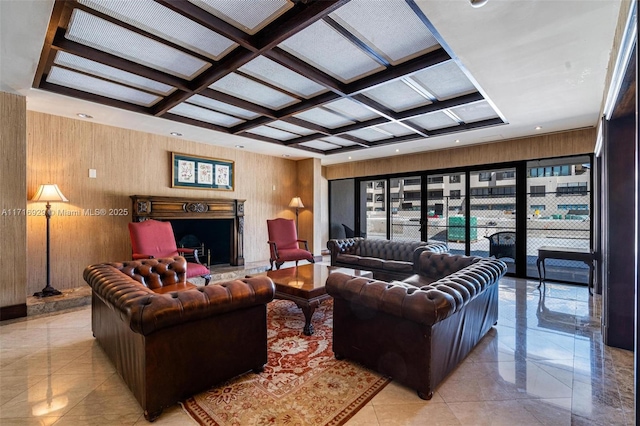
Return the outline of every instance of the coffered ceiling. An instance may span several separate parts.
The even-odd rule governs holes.
[[[481,143],[535,133],[538,125],[549,131],[594,126],[597,122],[612,39],[620,4],[616,1],[544,1],[531,4],[493,0],[477,10],[466,1],[376,0],[69,0],[51,2],[33,1],[34,12],[43,14],[42,3],[49,3],[48,27],[34,31],[42,37],[29,92],[39,105],[72,102],[77,111],[80,105],[100,105],[116,112],[124,127],[134,127],[130,121],[162,123],[157,128],[174,128],[190,139],[230,140],[235,146],[262,147],[253,151],[294,152],[296,157],[321,157],[324,164],[346,161],[347,156],[366,158],[388,155],[389,148],[413,152],[439,148],[463,139],[465,143]],[[13,26],[2,12],[2,34],[5,38]],[[566,110],[557,107],[556,102],[565,102]],[[563,112],[554,117],[546,109]],[[524,121],[523,106],[530,109]]]

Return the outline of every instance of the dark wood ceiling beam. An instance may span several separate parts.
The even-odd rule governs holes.
[[[365,140],[354,136],[345,134],[338,135],[340,138],[348,140],[356,144],[361,147],[369,147],[372,145],[371,142]]]
[[[390,122],[386,117],[378,117],[372,119],[361,122],[359,122],[349,125],[343,126],[338,128],[332,129],[332,135],[336,135],[342,133],[346,133],[351,131],[358,130],[369,127]]]
[[[366,54],[372,59],[379,64],[387,68],[391,66],[391,64],[371,46],[370,46],[362,40],[358,38],[350,32],[340,24],[328,16],[323,19],[327,24]]]
[[[229,128],[211,123],[206,122],[199,120],[170,113],[166,113],[162,118],[168,119],[174,121],[199,127],[217,131],[225,133],[230,133]]]
[[[230,129],[231,133],[238,134],[246,131],[250,129],[254,128],[273,122],[273,119],[268,117],[262,116],[256,118],[237,125],[231,128]]]
[[[402,77],[408,74],[433,66],[451,59],[447,52],[441,48],[434,51],[427,53],[396,66],[391,67],[379,72],[363,78],[347,85],[344,87],[346,94],[350,95],[391,80]]]
[[[267,117],[271,119],[277,119],[276,111],[272,110],[242,99],[208,88],[199,93],[199,94],[203,96],[247,110]]]
[[[325,0],[307,4],[299,3],[286,13],[257,34],[253,36],[250,45],[235,49],[223,58],[219,62],[196,78],[190,86],[192,93],[176,93],[158,105],[154,112],[158,117],[185,100],[194,93],[198,93],[205,89],[218,80],[222,78],[261,54],[274,47],[279,43],[314,22],[330,13],[348,0]],[[183,0],[176,3],[181,4],[183,10],[187,7]],[[173,1],[157,0],[166,3],[173,4]],[[258,50],[254,50],[257,45]]]
[[[438,136],[446,134],[455,133],[491,126],[502,125],[506,123],[500,118],[493,118],[489,119],[471,123],[466,123],[454,126],[428,131],[430,136]]]
[[[246,132],[242,132],[237,134],[239,136],[245,137],[275,144],[283,146],[287,145],[283,142],[279,140],[271,138],[256,134],[254,134]]]
[[[251,41],[251,36],[241,30],[221,19],[213,15],[185,0],[153,0],[158,3],[196,22],[237,43],[244,48],[255,52],[258,50]]]
[[[59,29],[50,48],[66,52],[97,62],[157,81],[177,88],[180,90],[189,90],[185,80],[116,56],[67,39],[64,36],[65,29]]]
[[[264,56],[297,73],[323,86],[325,86],[336,93],[342,95],[346,95],[345,87],[341,82],[313,67],[282,49],[276,47],[273,49],[264,53]]]
[[[331,135],[331,130],[323,126],[318,125],[295,117],[287,117],[280,120],[309,129],[321,134],[329,136]]]
[[[253,44],[263,52],[276,46],[286,39],[299,32],[328,15],[350,1],[348,0],[321,0],[323,1],[303,2],[297,2],[294,7],[271,23],[265,28],[253,36],[252,40]]]
[[[287,117],[309,110],[318,106],[341,98],[341,96],[335,93],[331,92],[326,92],[301,102],[282,109],[277,111],[277,116],[281,119]]]
[[[44,73],[49,70],[53,59],[55,50],[52,47],[56,35],[59,28],[68,21],[71,9],[68,2],[60,0],[55,1],[51,17],[47,29],[43,46],[37,68],[34,76],[33,85],[35,87],[39,87]]]
[[[288,141],[284,141],[284,144],[288,146],[307,142],[316,140],[326,136],[326,135],[318,133],[314,133],[314,134],[302,136],[298,138],[289,140]]]
[[[371,143],[371,147],[375,147],[382,146],[404,142],[422,139],[426,139],[426,137],[418,134],[408,134],[410,135],[405,135],[377,141]]]
[[[256,56],[253,52],[240,48],[236,48],[215,65],[204,72],[193,80],[189,85],[189,91],[181,93],[176,93],[166,99],[155,108],[154,115],[160,116],[175,106],[183,102],[191,96],[205,90],[216,81],[233,72],[233,70],[243,65]]]
[[[272,89],[278,92],[299,100],[302,101],[302,96],[296,93],[290,91],[283,87],[280,87],[267,81],[257,78],[252,75],[237,69],[235,73],[247,79]]]
[[[130,111],[147,115],[149,115],[149,108],[142,106],[102,96],[55,84],[46,82],[46,74],[45,74],[39,88],[62,95],[84,100],[105,105],[116,108]]]
[[[455,107],[483,100],[485,98],[478,92],[471,93],[442,101],[403,111],[395,114],[396,119],[400,120],[408,118]]]

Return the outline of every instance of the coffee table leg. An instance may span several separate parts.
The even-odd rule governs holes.
[[[314,328],[312,324],[311,325],[311,320],[316,307],[308,305],[304,306],[299,306],[303,312],[305,317],[304,334],[308,336],[314,334]]]

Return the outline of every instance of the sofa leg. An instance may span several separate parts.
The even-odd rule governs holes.
[[[257,374],[259,374],[263,372],[265,368],[263,364],[262,366],[254,368],[252,371]]]
[[[158,411],[150,413],[146,410],[144,412],[144,416],[147,421],[152,422],[156,420],[161,414],[162,413],[162,409],[158,410]]]
[[[419,390],[418,389],[417,393],[420,398],[424,400],[431,400],[433,396],[433,392],[431,392],[425,393]]]
[[[337,360],[341,360],[345,358],[344,357],[343,355],[338,353],[334,353],[334,355]]]

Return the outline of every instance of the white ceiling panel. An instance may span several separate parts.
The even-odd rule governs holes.
[[[470,123],[493,118],[498,118],[498,115],[488,102],[484,101],[473,103],[450,109],[451,111],[459,117],[466,123]]]
[[[284,41],[279,46],[284,50],[298,57],[343,82],[348,82],[380,70],[384,68],[340,34],[323,21],[319,21]]]
[[[54,63],[64,67],[70,68],[120,83],[136,87],[145,90],[154,92],[165,96],[173,92],[176,89],[172,86],[165,84],[131,73],[122,70],[61,51],[57,51],[55,56]]]
[[[114,99],[145,106],[151,106],[161,99],[160,97],[155,95],[90,76],[62,68],[57,67],[53,67],[47,77],[47,82],[103,96]]]
[[[258,57],[238,69],[245,73],[277,86],[284,88],[289,91],[303,97],[308,98],[327,91],[325,87],[269,59],[259,55]]]
[[[78,9],[74,9],[65,38],[134,62],[189,80],[210,66],[210,64],[178,50],[97,17]]]
[[[404,111],[408,109],[430,104],[433,102],[422,94],[411,87],[402,80],[395,80],[388,83],[380,85],[372,89],[363,92],[364,95],[385,106],[397,112]]]
[[[340,148],[340,146],[329,143],[322,140],[314,140],[316,141],[312,141],[301,143],[300,145],[315,149],[318,149],[324,151]]]
[[[421,84],[430,92],[437,96],[438,101],[477,91],[475,87],[454,61],[450,60],[418,72],[413,75],[413,79],[417,81]]]
[[[432,130],[444,128],[453,126],[457,126],[459,123],[446,114],[442,112],[435,112],[412,118],[408,121],[428,130]]]
[[[196,106],[186,103],[182,103],[169,110],[170,113],[198,120],[226,127],[230,127],[244,122],[244,120]]]
[[[391,135],[385,132],[378,131],[375,127],[370,128],[365,128],[345,133],[347,134],[371,142],[391,138]]]
[[[288,140],[293,139],[298,137],[298,135],[268,126],[260,126],[249,130],[246,132],[267,137],[277,140]]]
[[[357,37],[373,48],[393,65],[403,62],[420,54],[433,50],[439,46],[438,42],[425,25],[404,0],[388,0],[382,1],[360,0],[352,0],[332,14],[331,17],[341,24]],[[402,25],[396,25],[402,21]]]
[[[222,19],[249,34],[254,34],[293,6],[293,2],[286,0],[254,0],[250,2],[234,0],[188,0],[188,1],[214,15]]]
[[[191,103],[234,116],[243,118],[248,120],[259,117],[259,114],[228,104],[200,95],[194,95],[187,100],[187,102]]]
[[[210,86],[210,88],[257,104],[272,109],[280,109],[286,106],[299,102],[299,100],[288,95],[235,73],[230,73]]]
[[[236,43],[205,27],[167,8],[152,0],[118,1],[108,0],[79,0],[79,2],[98,11],[121,20],[131,25],[211,58],[217,60],[236,47]]]
[[[295,115],[293,116],[328,128],[335,128],[356,123],[338,114],[322,108],[315,108]]]
[[[348,98],[342,98],[342,99],[325,104],[324,106],[345,116],[358,121],[364,121],[378,117],[379,115],[361,104]]]

